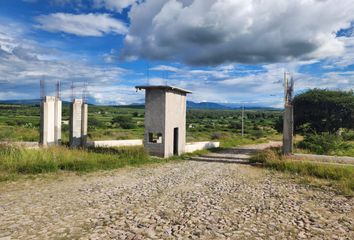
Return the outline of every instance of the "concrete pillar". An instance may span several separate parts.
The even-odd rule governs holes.
[[[87,142],[87,136],[88,118],[88,106],[87,104],[83,104],[82,107],[82,114],[81,131],[81,137],[82,139],[81,144],[82,146],[86,146]]]
[[[293,153],[293,139],[294,123],[293,106],[291,105],[286,104],[285,107],[283,118],[283,154],[287,155]]]
[[[87,134],[87,120],[88,108],[87,104],[83,103],[83,99],[74,99],[74,100],[71,105],[70,114],[70,146],[75,148],[76,147],[80,147],[85,146],[86,142]]]
[[[55,113],[54,120],[55,121],[54,126],[54,138],[55,144],[60,144],[61,142],[61,133],[62,115],[62,102],[60,99],[56,98],[55,105],[55,110],[54,108]]]
[[[40,144],[43,146],[48,146],[60,143],[61,137],[61,123],[62,105],[61,101],[57,98],[53,96],[45,96],[41,102],[40,121]]]

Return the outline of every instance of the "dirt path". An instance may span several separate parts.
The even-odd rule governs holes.
[[[354,200],[335,195],[332,191],[316,190],[296,183],[280,174],[246,165],[188,161],[180,162],[78,176],[60,177],[56,179],[29,180],[0,184],[0,238],[7,239],[188,239],[296,239],[300,238],[325,239],[354,239]]]

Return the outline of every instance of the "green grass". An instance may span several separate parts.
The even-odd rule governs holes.
[[[264,167],[278,171],[294,174],[305,177],[312,177],[325,180],[330,181],[334,188],[338,190],[343,194],[353,196],[354,194],[354,166],[342,165],[335,165],[312,162],[307,161],[293,160],[287,158],[283,158],[280,153],[279,149],[268,149],[256,154],[251,158],[251,162],[256,163],[260,163]]]
[[[260,138],[248,137],[250,136],[243,137],[236,135],[231,135],[227,136],[220,138],[220,146],[224,148],[235,147],[244,145],[253,144],[264,143],[268,141],[267,138]]]
[[[134,147],[102,149],[71,149],[64,147],[55,147],[44,149],[38,149],[34,150],[26,149],[21,149],[10,147],[0,146],[0,181],[15,179],[22,175],[31,175],[47,173],[52,173],[62,171],[85,172],[90,172],[100,170],[107,170],[119,168],[127,166],[138,166],[144,164],[163,162],[167,160],[153,158],[148,155],[142,147]]]

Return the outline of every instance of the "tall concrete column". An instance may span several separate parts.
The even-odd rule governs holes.
[[[293,139],[294,123],[293,106],[291,105],[286,105],[285,107],[283,119],[283,154],[288,155],[288,154],[292,154],[293,150]]]
[[[74,100],[71,105],[70,118],[70,146],[75,148],[76,147],[80,147],[85,146],[86,142],[87,134],[87,118],[88,108],[87,104],[83,103],[83,99],[74,99]]]
[[[81,130],[81,144],[82,146],[86,146],[87,142],[87,136],[88,118],[88,105],[84,103],[82,105],[82,113]]]
[[[61,135],[61,113],[62,115],[61,108],[62,110],[61,101],[57,97],[51,96],[45,96],[41,102],[40,121],[40,144],[43,146],[48,146],[60,143]]]
[[[55,110],[54,108],[55,113],[54,122],[55,120],[54,127],[54,140],[55,144],[60,144],[61,142],[61,132],[62,114],[62,101],[58,98],[56,98],[55,103]]]

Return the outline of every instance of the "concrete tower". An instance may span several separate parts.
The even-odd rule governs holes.
[[[69,134],[70,142],[70,146],[75,148],[76,147],[82,147],[86,145],[87,139],[87,132],[88,110],[88,105],[84,103],[85,102],[81,99],[74,99],[72,103],[71,102],[70,113],[70,136]]]
[[[136,89],[140,90],[144,89],[146,91],[145,98],[145,124],[144,145],[150,154],[161,157],[168,157],[184,153],[186,138],[186,95],[191,92],[183,89],[171,86],[137,86]]]
[[[285,103],[284,107],[283,124],[283,154],[288,155],[288,154],[292,154],[293,150],[293,139],[294,125],[293,104],[293,94],[294,82],[292,77],[289,77],[290,73],[284,73],[284,85]]]
[[[62,108],[62,104],[61,100],[57,97],[51,96],[44,96],[41,102],[40,121],[40,144],[43,146],[49,146],[55,144],[60,144],[61,140],[61,128]]]

